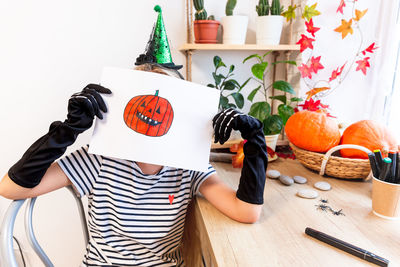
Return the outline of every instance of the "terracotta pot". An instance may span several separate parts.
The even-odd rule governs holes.
[[[217,43],[217,35],[220,22],[213,20],[195,20],[194,23],[194,27],[195,43]]]

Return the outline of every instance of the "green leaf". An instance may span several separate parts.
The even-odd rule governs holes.
[[[278,113],[279,115],[282,119],[284,125],[286,125],[286,123],[290,116],[292,116],[294,113],[294,109],[292,107],[287,105],[282,104],[278,106]]]
[[[235,67],[234,65],[231,65],[229,71],[229,73],[233,72]]]
[[[243,64],[244,63],[248,60],[252,58],[257,57],[260,61],[261,62],[262,62],[262,58],[257,54],[252,54],[254,55],[251,55],[247,57],[243,60]]]
[[[275,81],[273,84],[273,88],[279,90],[292,94],[295,94],[295,92],[291,85],[288,82],[280,80],[281,81]]]
[[[274,51],[267,51],[262,57],[263,59],[268,55]]]
[[[283,16],[285,17],[287,22],[293,19],[295,19],[296,16],[295,11],[296,7],[297,9],[297,5],[292,6],[291,4],[289,7],[288,5],[288,10],[282,13],[282,17]]]
[[[300,102],[304,100],[302,98],[294,97],[289,100],[292,102]]]
[[[219,64],[223,61],[222,60],[219,56],[214,56],[213,60],[215,68],[218,68]]]
[[[236,84],[232,81],[234,80],[227,80],[229,81],[225,81],[223,85],[223,89],[226,90],[234,90],[236,88]]]
[[[270,64],[275,65],[280,63],[284,63],[293,65],[297,65],[296,61],[276,61]]]
[[[261,88],[261,85],[259,86],[253,90],[252,91],[248,96],[247,99],[252,102],[259,89]]]
[[[227,104],[228,106],[229,101],[227,97],[221,95],[220,98],[219,106],[223,108],[226,108]]]
[[[211,84],[209,84],[206,86],[213,88],[215,88],[215,85]]]
[[[277,96],[272,96],[268,98],[273,99],[275,99],[280,101],[284,103],[282,104],[286,104],[287,99],[285,95],[279,95]]]
[[[253,104],[252,105],[248,114],[260,120],[261,121],[265,120],[270,114],[271,112],[271,108],[268,102],[257,102]]]
[[[236,110],[237,106],[235,104],[231,103],[230,102],[227,106],[227,108],[235,108]]]
[[[250,80],[251,78],[252,77],[248,78],[240,87],[239,85],[239,91],[243,89],[247,84]]]
[[[303,12],[302,17],[303,18],[305,18],[308,22],[313,16],[317,16],[321,14],[318,10],[315,9],[317,5],[317,3],[316,3],[311,6],[306,5]]]
[[[243,108],[244,104],[244,98],[242,94],[238,93],[234,93],[230,95],[233,97],[238,108],[241,108],[239,109]]]
[[[282,131],[283,127],[283,125],[282,118],[278,115],[274,115],[267,117],[263,122],[264,125],[263,130],[265,135],[271,135],[278,134]]]
[[[267,68],[268,64],[268,62],[261,62],[263,63],[258,63],[253,65],[251,69],[252,72],[255,77],[261,80],[263,80],[264,73],[266,68]]]
[[[214,71],[212,74],[214,79],[217,86],[221,83],[222,79],[226,77],[225,76],[221,74],[219,74],[217,75]]]

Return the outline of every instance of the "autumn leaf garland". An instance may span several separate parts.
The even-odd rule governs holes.
[[[310,49],[311,53],[308,59],[298,67],[302,78],[309,89],[306,93],[308,100],[315,96],[322,97],[327,95],[339,86],[352,68],[353,65],[356,65],[355,71],[361,71],[365,76],[370,65],[370,58],[367,54],[372,54],[378,48],[374,42],[364,49],[363,50],[359,49],[349,65],[347,61],[341,66],[334,68],[328,80],[323,80],[313,81],[314,76],[324,67],[321,62],[321,55],[317,56],[313,55],[314,45],[317,40],[315,35],[320,29],[319,27],[315,27],[312,17],[322,14],[316,9],[317,3],[305,7],[302,16],[305,20],[306,34],[301,34],[301,37],[296,44],[300,44],[300,51],[302,54],[305,50]],[[339,26],[333,30],[341,35],[343,41],[348,36],[353,34],[355,30],[359,31],[361,38],[360,49],[362,46],[362,33],[358,22],[364,17],[368,10],[369,9],[362,10],[362,11],[355,8],[357,0],[349,1],[340,0],[336,13],[341,13],[344,17],[344,13],[343,9],[346,7],[346,3],[351,3],[350,7],[355,11],[351,18],[342,18]],[[295,18],[295,12],[297,5],[289,6],[287,11],[282,14],[288,21]],[[336,81],[336,86],[331,83]],[[345,71],[344,72],[345,66],[347,66]]]

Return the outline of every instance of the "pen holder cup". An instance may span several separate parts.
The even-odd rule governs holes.
[[[374,214],[385,219],[398,220],[400,219],[400,184],[396,184],[385,182],[374,177],[373,176],[372,187],[372,209]]]

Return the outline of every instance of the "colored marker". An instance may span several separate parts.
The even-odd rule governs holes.
[[[375,155],[377,165],[379,173],[381,171],[382,167],[383,158],[380,150],[378,149],[373,151]]]
[[[400,152],[397,153],[396,166],[396,176],[395,176],[396,178],[395,182],[398,184],[400,184]]]
[[[374,177],[377,178],[379,177],[379,172],[376,161],[374,153],[370,152],[372,153],[368,153],[369,160],[372,172]]]
[[[389,157],[392,161],[391,167],[388,176],[389,182],[394,183],[396,182],[396,169],[397,153],[393,151],[389,151],[388,155]]]
[[[387,157],[383,159],[383,164],[379,177],[380,180],[384,181],[389,182],[388,179],[389,176],[388,176],[390,169],[392,161],[390,158]]]

